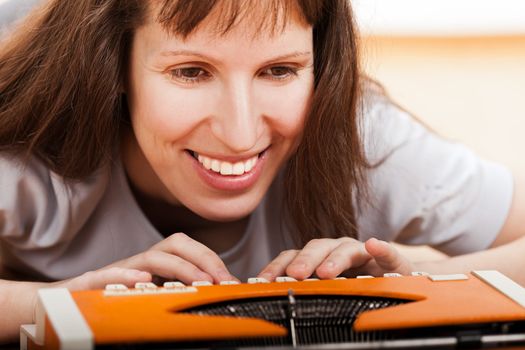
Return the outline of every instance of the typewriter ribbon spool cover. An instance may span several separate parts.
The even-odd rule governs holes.
[[[459,347],[463,342],[503,344],[525,342],[525,289],[497,271],[476,271],[461,278],[453,278],[457,275],[362,278],[203,286],[195,287],[174,283],[159,287],[149,284],[128,288],[70,292],[65,289],[43,289],[39,291],[36,324],[21,326],[21,349],[28,349],[163,348],[236,348],[265,347],[344,348],[344,344],[353,349],[366,348],[411,347],[438,346]]]

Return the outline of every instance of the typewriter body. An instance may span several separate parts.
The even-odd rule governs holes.
[[[131,289],[118,285],[110,285],[104,290],[70,292],[64,289],[40,289],[36,324],[21,326],[21,349],[213,349],[258,348],[284,349],[293,348],[315,349],[434,348],[487,347],[512,346],[525,343],[525,289],[497,271],[475,271],[466,275],[427,275],[415,272],[411,277],[388,274],[384,277],[325,280],[296,281],[285,277],[271,283],[252,278],[247,283],[235,284],[186,286],[178,282],[169,282],[160,287],[150,284],[139,284]]]

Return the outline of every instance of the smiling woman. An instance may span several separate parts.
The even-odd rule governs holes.
[[[226,10],[221,3],[199,25],[199,30],[185,38],[171,35],[157,22],[150,22],[137,30],[132,43],[127,89],[127,97],[133,130],[123,151],[123,158],[128,175],[138,190],[171,205],[183,205],[207,219],[218,221],[242,219],[253,211],[267,191],[278,171],[296,148],[313,90],[313,44],[311,27],[295,13],[296,20],[286,23],[284,18],[276,18],[282,28],[277,31],[276,23],[268,24],[248,21],[249,17],[242,17],[224,33],[216,34],[225,23],[217,21]],[[251,10],[250,15],[259,18],[272,18],[259,15],[259,11],[268,12],[265,8]],[[260,26],[271,26],[275,32],[260,32]],[[152,177],[143,176],[145,168],[150,168],[147,173],[156,175]]]
[[[189,282],[203,280],[216,283],[256,276],[272,280],[283,274],[302,280],[315,274],[321,278],[360,274],[408,273],[416,267],[385,241],[432,245],[450,254],[466,254],[517,238],[507,218],[513,195],[512,175],[503,167],[480,159],[464,147],[439,138],[390,101],[378,85],[360,76],[352,13],[347,0],[196,1],[93,0],[89,1],[47,0],[0,48],[0,243],[3,265],[22,279],[55,281],[53,285],[76,289],[102,288],[106,283],[134,284],[158,277]],[[0,307],[10,319],[0,319],[0,339],[14,339],[18,325],[32,317],[36,289],[49,284],[0,281]],[[432,272],[466,267],[450,259],[443,263],[416,266]]]

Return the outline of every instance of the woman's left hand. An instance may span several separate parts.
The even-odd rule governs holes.
[[[348,237],[344,237],[336,239],[315,239],[308,242],[302,250],[285,250],[260,272],[259,276],[273,282],[277,276],[287,276],[302,280],[310,277],[315,274],[322,279],[331,279],[341,275],[351,277],[362,274],[377,276],[381,276],[385,273],[397,272],[403,275],[411,274],[413,267],[409,260],[400,254],[395,247],[387,242],[372,238],[364,243]]]

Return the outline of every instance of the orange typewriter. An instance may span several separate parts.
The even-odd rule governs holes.
[[[304,349],[445,348],[513,346],[525,343],[525,289],[497,271],[475,271],[470,274],[438,275],[415,273],[410,276],[387,274],[383,277],[360,276],[350,279],[296,281],[285,276],[272,283],[256,278],[249,279],[248,283],[212,285],[197,282],[190,286],[175,282],[167,282],[161,287],[148,283],[137,284],[132,290],[122,285],[108,285],[105,290],[69,292],[65,289],[43,289],[39,291],[39,302],[35,324],[21,326],[21,349],[173,349],[300,348]]]

